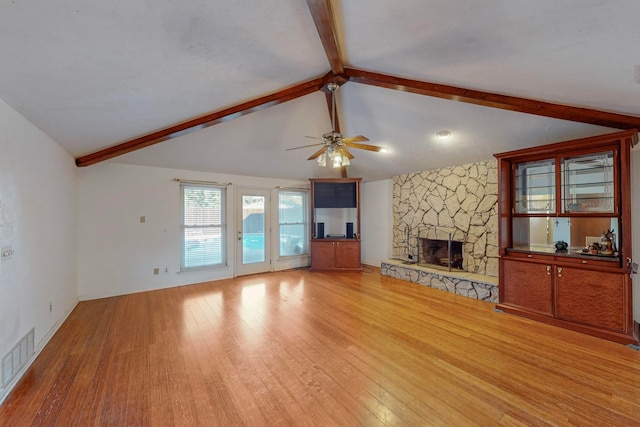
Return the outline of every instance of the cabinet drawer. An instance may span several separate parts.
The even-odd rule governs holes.
[[[554,256],[545,254],[534,253],[528,252],[513,251],[509,251],[505,258],[514,258],[523,259],[536,260],[540,260],[544,262],[554,262]]]
[[[619,268],[620,266],[619,262],[595,259],[593,258],[568,257],[564,257],[560,260],[564,263],[577,264],[577,265],[598,267],[615,268]]]

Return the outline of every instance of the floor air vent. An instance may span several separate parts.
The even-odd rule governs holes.
[[[3,387],[9,384],[10,382],[25,365],[34,352],[34,329],[32,328],[15,346],[13,349],[2,358],[2,385]]]

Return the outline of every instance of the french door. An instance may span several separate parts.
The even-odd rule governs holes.
[[[266,272],[271,270],[270,213],[270,191],[263,189],[238,188],[236,195],[237,228],[236,235],[236,276]]]

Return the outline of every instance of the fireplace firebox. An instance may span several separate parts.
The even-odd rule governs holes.
[[[418,262],[419,264],[432,266],[445,267],[450,270],[453,269],[463,270],[463,242],[449,240],[443,240],[424,238],[420,238],[421,250],[421,257]]]

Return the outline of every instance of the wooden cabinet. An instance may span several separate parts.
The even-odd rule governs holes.
[[[623,343],[638,343],[633,328],[631,283],[628,261],[631,257],[630,150],[637,142],[637,131],[626,131],[612,134],[498,154],[499,198],[498,204],[500,269],[499,274],[500,294],[498,308],[507,312]]]
[[[338,240],[318,239],[311,242],[312,270],[361,270],[361,250],[360,241],[342,239]]]
[[[313,240],[311,243],[311,270],[327,270],[335,268],[335,241],[322,240],[324,241]]]
[[[504,259],[500,266],[501,270],[501,276],[505,278],[503,285],[503,302],[518,307],[547,315],[553,315],[553,295],[552,278],[550,273],[551,269],[549,265],[527,262],[509,259]]]
[[[501,306],[515,309],[533,314],[547,316],[563,321],[567,321],[590,328],[592,327],[605,329],[618,334],[625,334],[625,320],[630,313],[626,312],[630,284],[629,275],[625,272],[600,271],[591,267],[578,267],[570,263],[563,263],[551,257],[545,261],[539,257],[535,260],[525,260],[506,257],[501,260],[501,284],[503,295]]]
[[[621,333],[625,333],[625,317],[631,313],[625,313],[626,299],[629,285],[629,275],[625,273],[612,273],[573,267],[565,265],[556,265],[554,272],[557,280],[555,290],[556,304],[556,318],[578,322],[588,325],[609,329]]]
[[[311,270],[348,270],[361,271],[360,209],[360,178],[346,178],[344,179],[310,179],[311,185],[311,237]]]
[[[335,266],[339,269],[361,269],[361,245],[359,240],[355,241],[336,241],[335,250]]]

